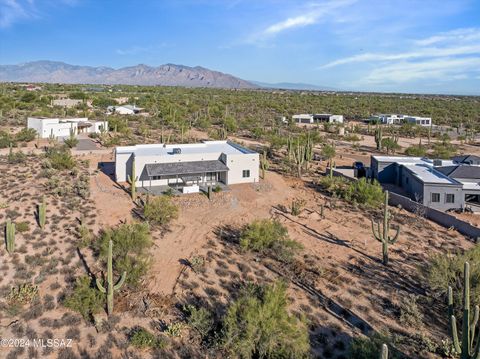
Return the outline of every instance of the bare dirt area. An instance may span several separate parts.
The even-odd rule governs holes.
[[[395,224],[402,226],[399,241],[390,247],[390,265],[386,268],[381,262],[381,244],[373,239],[369,219],[379,217],[378,211],[366,210],[326,196],[308,180],[287,177],[270,170],[260,183],[231,186],[230,190],[214,193],[211,200],[201,194],[174,197],[173,202],[179,206],[179,217],[166,228],[152,227],[152,265],[138,292],[123,292],[115,297],[116,314],[109,319],[101,312],[102,325],[95,325],[64,306],[64,301],[78,276],[98,274],[100,269],[93,254],[85,248],[77,232],[81,220],[95,236],[103,229],[141,220],[133,215],[134,204],[126,190],[112,180],[112,158],[110,154],[77,156],[78,169],[47,172],[43,156],[28,156],[24,164],[8,164],[5,157],[1,157],[0,220],[12,219],[17,223],[28,222],[28,229],[17,233],[15,253],[9,255],[3,246],[0,251],[3,273],[0,290],[3,311],[0,320],[3,338],[73,338],[72,348],[51,349],[39,348],[1,348],[0,358],[56,358],[60,355],[80,355],[93,358],[101,356],[119,358],[135,354],[141,357],[208,357],[202,347],[195,343],[184,325],[180,335],[170,338],[169,346],[159,354],[133,349],[128,344],[128,331],[137,325],[162,333],[172,324],[185,323],[179,308],[186,304],[204,305],[220,314],[236,296],[238,289],[248,283],[266,284],[282,279],[288,283],[289,306],[292,312],[308,321],[312,353],[317,357],[345,358],[350,340],[358,335],[387,330],[404,338],[421,335],[425,338],[445,338],[445,319],[439,316],[438,303],[427,296],[420,271],[433,253],[446,253],[473,245],[460,235],[404,211],[392,208]],[[289,236],[304,246],[293,262],[286,264],[265,256],[243,251],[235,240],[242,228],[254,219],[275,218],[288,229]],[[408,295],[418,296],[420,307],[429,324],[414,328],[399,322],[400,303]],[[38,287],[38,295],[32,303],[14,304],[8,299],[12,289],[27,282]],[[34,213],[44,194],[47,202],[47,224],[44,230],[39,227]],[[415,350],[407,343],[399,348],[411,357],[436,357]],[[195,257],[204,258],[205,266],[195,271],[190,262]],[[292,201],[304,203],[299,215],[291,215]],[[88,194],[80,182],[83,175],[89,177]]]

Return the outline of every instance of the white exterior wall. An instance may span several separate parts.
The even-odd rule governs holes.
[[[430,126],[431,124],[431,118],[425,117],[424,117],[409,116],[404,118],[405,121],[408,122],[416,124],[420,126]]]
[[[118,114],[125,115],[132,115],[136,113],[132,110],[121,106],[118,107],[115,107],[115,111],[114,112]]]
[[[93,126],[88,128],[87,132],[90,133],[100,133],[102,126],[105,131],[108,131],[108,121],[95,121],[97,122],[92,122],[92,124]]]
[[[70,136],[70,130],[74,129],[75,133],[78,133],[77,127],[79,122],[88,122],[88,118],[73,118],[69,119],[47,118],[37,118],[29,117],[27,120],[27,127],[35,129],[41,138],[48,138],[52,134],[56,137],[66,137]],[[98,133],[100,132],[100,127],[103,126],[108,130],[108,121],[99,121],[97,122],[91,122],[92,126],[87,128],[84,132],[91,133],[95,132]]]
[[[313,116],[311,115],[304,114],[302,115],[293,115],[292,118],[295,122],[300,123],[313,123]]]
[[[331,115],[329,121],[331,123],[342,123],[344,122],[344,118],[343,115]]]
[[[245,183],[259,182],[259,153],[253,153],[249,154],[227,155],[225,157],[226,161],[225,163],[229,169],[227,176],[227,185]],[[250,177],[244,178],[243,175],[244,170],[250,170]]]

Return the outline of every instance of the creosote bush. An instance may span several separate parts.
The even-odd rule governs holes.
[[[310,346],[307,326],[304,321],[297,318],[289,313],[287,309],[288,305],[286,292],[287,286],[282,282],[278,282],[272,285],[263,287],[253,286],[246,287],[240,297],[230,305],[224,318],[223,341],[223,346],[232,356],[245,359],[258,358],[308,358],[310,354]]]
[[[165,347],[167,343],[165,339],[161,337],[156,336],[147,330],[141,327],[137,327],[132,330],[129,337],[129,343],[133,346],[137,348],[144,349],[160,349]]]
[[[349,182],[343,178],[337,177],[332,178],[325,176],[320,179],[318,183],[324,190],[349,202],[375,208],[380,206],[383,202],[384,196],[381,185],[375,180],[373,183],[365,178],[362,178],[357,181]]]
[[[47,148],[46,156],[49,161],[49,165],[53,168],[59,170],[69,170],[73,169],[76,165],[76,161],[71,155],[69,149],[66,147],[62,147],[56,146],[58,147]]]
[[[263,253],[270,253],[282,260],[291,260],[296,251],[302,248],[301,244],[289,238],[287,229],[279,222],[275,220],[265,219],[254,221],[245,227],[240,238],[240,245],[243,249]]]
[[[73,292],[65,298],[64,304],[67,308],[71,309],[81,314],[86,321],[92,321],[92,316],[102,309],[105,301],[103,294],[95,288],[95,285],[88,276],[83,276],[78,278],[77,278]]]
[[[160,196],[158,197],[150,198],[147,202],[144,207],[144,216],[150,223],[158,225],[166,225],[178,217],[178,208],[172,201],[171,196]]]

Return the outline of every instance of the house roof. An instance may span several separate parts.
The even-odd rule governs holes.
[[[424,183],[436,184],[451,185],[460,185],[460,183],[452,178],[439,171],[438,172],[438,167],[432,167],[428,165],[419,163],[415,164],[409,164],[403,163],[402,166],[408,170],[417,178]]]
[[[480,161],[480,157],[475,155],[462,155],[460,156],[456,156],[452,158],[452,162],[453,161],[457,163],[468,163],[471,161]]]
[[[223,172],[229,170],[227,166],[219,160],[200,161],[182,162],[160,163],[148,164],[145,166],[147,173],[148,177],[156,176],[179,175],[188,175],[207,172]]]
[[[452,166],[448,166],[438,167],[434,168],[438,171],[451,178],[457,178],[476,179],[480,179],[480,166],[460,165],[454,165]]]

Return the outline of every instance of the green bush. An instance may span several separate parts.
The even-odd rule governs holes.
[[[297,250],[302,248],[301,244],[289,238],[288,231],[281,223],[275,220],[264,219],[262,220],[256,220],[245,227],[241,234],[240,241],[240,245],[243,249],[257,252],[266,253],[268,252],[276,256],[278,259],[287,261],[291,259]]]
[[[463,300],[463,274],[464,264],[467,260],[470,264],[470,283],[471,301],[472,305],[480,305],[480,264],[480,246],[477,245],[471,249],[462,253],[450,254],[451,255],[438,254],[431,257],[430,262],[424,273],[430,288],[437,297],[443,302],[447,295],[448,285],[453,288],[454,304],[457,316],[461,316],[461,311]]]
[[[8,155],[7,160],[9,164],[12,164],[25,163],[27,159],[27,155],[25,154],[21,151],[13,152],[15,151],[11,150]]]
[[[46,156],[49,161],[52,168],[59,170],[69,170],[73,169],[76,165],[75,159],[71,155],[69,149],[65,147],[55,147],[47,149]]]
[[[287,287],[285,283],[279,282],[270,286],[260,287],[247,287],[238,299],[229,306],[223,322],[224,326],[222,338],[223,346],[232,356],[245,359],[258,358],[310,358],[310,347],[308,329],[304,321],[298,319],[289,313],[286,292]]]
[[[369,337],[355,337],[351,342],[348,352],[348,359],[377,359],[380,357],[381,349],[383,344],[387,344],[389,347],[389,359],[394,359],[400,357],[392,349],[390,343],[390,339],[385,335],[376,333]]]
[[[104,295],[98,290],[96,288],[90,277],[86,276],[81,276],[76,279],[75,287],[71,294],[67,296],[64,302],[64,306],[79,313],[83,316],[86,321],[91,321],[93,315],[100,311],[103,307],[105,302]]]
[[[154,224],[161,225],[166,225],[178,217],[178,210],[177,206],[173,203],[170,196],[161,196],[152,198],[145,204],[144,209],[144,215],[146,219],[150,222]]]
[[[187,315],[187,321],[188,325],[197,331],[202,338],[208,337],[209,332],[213,329],[214,321],[212,313],[205,308],[202,307],[197,309],[194,305],[188,305],[184,307],[184,309]]]
[[[24,222],[20,222],[16,223],[16,229],[19,233],[23,233],[29,231],[30,227],[30,223],[26,221],[22,221]]]
[[[145,223],[135,223],[133,224],[123,224],[115,228],[105,230],[101,235],[100,240],[94,242],[101,259],[106,262],[107,258],[109,241],[113,240],[113,262],[114,272],[119,276],[123,271],[127,271],[126,284],[134,287],[138,286],[141,279],[147,272],[151,264],[151,259],[149,250],[153,243],[151,238],[149,225]]]
[[[417,328],[421,326],[423,322],[423,314],[417,302],[418,296],[412,295],[414,294],[410,294],[403,297],[400,306],[400,316],[399,320],[400,324]]]
[[[405,150],[405,153],[407,156],[424,157],[427,153],[426,147],[425,147],[421,145],[412,145]]]
[[[341,196],[348,201],[364,205],[371,207],[379,207],[383,202],[385,198],[383,192],[381,185],[376,181],[372,183],[364,177],[358,180],[353,182],[347,187],[345,193]]]
[[[140,327],[136,327],[130,334],[129,343],[133,346],[140,349],[163,349],[166,345],[166,341],[162,338],[156,336],[147,330]]]
[[[33,141],[37,136],[37,131],[31,128],[23,128],[22,130],[18,132],[15,136],[15,140],[19,142],[28,142]]]

